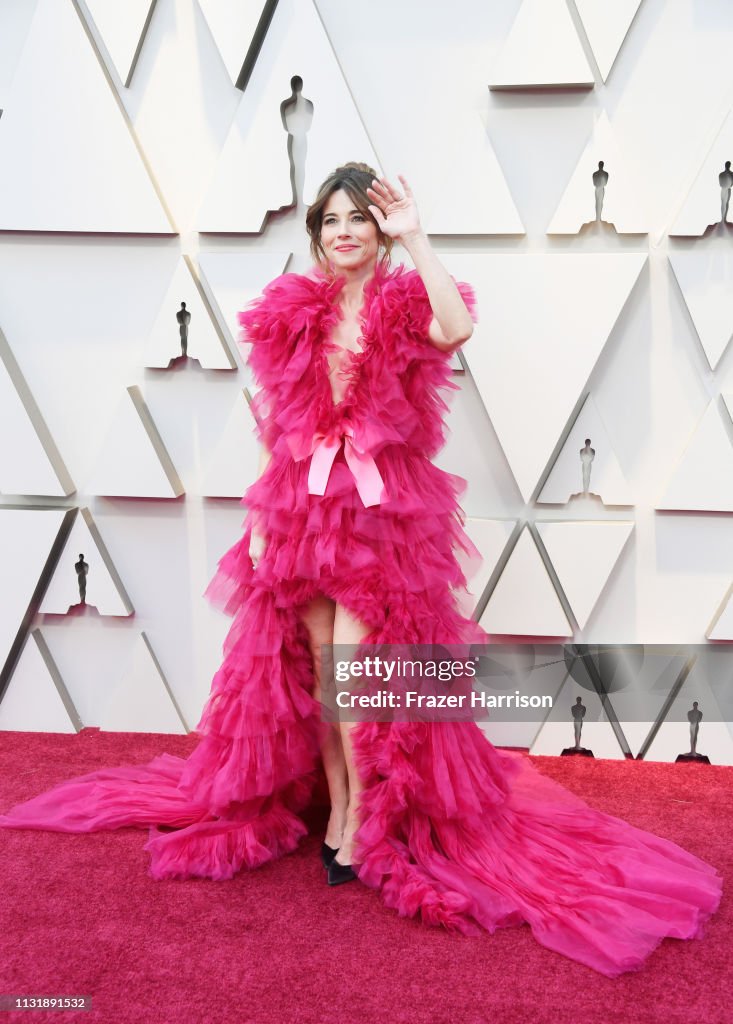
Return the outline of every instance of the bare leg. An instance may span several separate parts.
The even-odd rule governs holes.
[[[329,791],[331,810],[324,841],[334,849],[340,846],[346,825],[349,794],[347,769],[338,724],[325,725],[321,745],[321,753]],[[319,593],[306,607],[301,617],[307,628],[314,669],[315,686],[313,694],[316,700],[321,700],[322,667],[321,644],[332,644],[333,638],[334,622],[336,603],[331,599]]]
[[[339,864],[348,865],[352,863],[353,849],[353,837],[359,825],[359,799],[362,787],[354,760],[351,732],[356,723],[350,722],[340,722],[340,728],[343,753],[348,774],[349,794],[348,809],[343,837],[336,860]],[[335,610],[335,617],[332,643],[356,645],[372,628],[355,618],[343,605],[337,604]]]

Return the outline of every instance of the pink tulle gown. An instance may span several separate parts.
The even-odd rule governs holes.
[[[458,498],[466,483],[430,462],[444,442],[442,389],[452,389],[450,356],[429,343],[427,332],[432,313],[422,278],[401,266],[393,270],[379,268],[365,289],[360,350],[346,354],[344,398],[335,406],[329,378],[329,355],[339,353],[331,334],[341,315],[337,301],[345,279],[320,273],[281,275],[240,316],[248,359],[260,387],[254,401],[258,435],[274,453],[268,467],[241,500],[248,510],[243,538],[223,556],[205,595],[234,618],[197,732],[201,740],[187,760],[163,753],[148,764],[100,770],[66,782],[6,812],[2,826],[78,832],[149,825],[150,874],[156,879],[203,877],[221,880],[292,851],[307,830],[298,814],[308,805],[318,773],[320,707],[312,697],[313,665],[299,608],[320,592],[341,603],[371,629],[361,643],[486,643],[486,632],[458,611],[453,591],[467,582],[455,555],[460,547],[468,560],[481,558],[465,534]],[[525,756],[494,748],[474,722],[361,722],[354,728],[355,755],[364,786],[358,844],[359,878],[400,913],[468,934],[528,922],[537,941],[610,977],[635,969],[665,937],[700,938],[704,922],[719,904],[722,881],[714,868],[672,843],[599,811],[536,771]],[[248,554],[250,531],[257,523],[268,537],[266,548],[255,570]],[[459,282],[461,294],[475,319],[471,286]]]

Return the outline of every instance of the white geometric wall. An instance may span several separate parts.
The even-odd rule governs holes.
[[[0,461],[0,547],[28,533],[32,555],[0,579],[0,615],[7,633],[0,661],[0,728],[126,728],[183,731],[199,717],[230,621],[202,597],[219,557],[240,536],[243,512],[237,500],[257,474],[257,451],[243,389],[252,384],[236,345],[236,313],[285,267],[302,273],[310,265],[303,216],[319,182],[339,162],[364,159],[389,177],[407,176],[435,249],[451,273],[477,287],[480,323],[458,359],[447,444],[435,462],[469,480],[463,503],[472,537],[486,557],[467,601],[488,630],[525,638],[564,637],[579,643],[720,645],[733,643],[733,344],[733,210],[721,225],[718,175],[733,154],[733,6],[684,0],[521,0],[399,4],[374,0],[367,18],[339,0],[285,0],[247,4],[202,0],[38,0],[0,5],[0,110],[0,425],[17,443]],[[73,605],[75,578],[61,553],[72,527],[89,546],[88,606]],[[182,300],[192,305],[189,359],[181,360],[175,314]],[[595,451],[590,488],[583,492],[579,451],[588,435]],[[601,158],[609,176],[598,222],[592,174]],[[26,714],[40,692],[50,693],[46,718]],[[667,756],[660,732],[646,755]]]

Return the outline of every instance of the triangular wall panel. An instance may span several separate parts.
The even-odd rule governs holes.
[[[240,339],[240,327],[237,315],[251,301],[259,296],[267,284],[285,271],[291,254],[287,252],[233,252],[201,252],[198,259],[201,285],[224,330],[231,345],[235,345]],[[245,346],[244,358],[249,354],[249,346]]]
[[[38,0],[5,0],[0,6],[0,111],[6,108],[13,81],[23,48],[33,20]]]
[[[605,505],[634,505],[634,496],[623,473],[607,431],[593,398],[590,394],[586,399],[540,492],[536,502],[543,504],[565,504],[574,499],[582,499],[584,495],[599,497]],[[584,492],[584,462],[588,459],[588,489]],[[586,439],[590,439],[590,446],[585,446]]]
[[[706,635],[710,640],[723,641],[733,641],[733,583],[729,588],[711,623]]]
[[[237,83],[243,68],[250,58],[250,51],[256,43],[257,30],[261,20],[275,4],[269,0],[199,0],[199,5],[203,13],[233,85]]]
[[[122,112],[71,2],[55,0],[40,0],[21,58],[6,109],[0,121],[0,230],[58,232],[98,232],[171,234],[174,230],[163,209]]]
[[[579,696],[586,711],[582,726],[580,741],[581,746],[591,750],[595,758],[619,760],[625,759],[625,754],[611,725],[604,713],[601,700],[595,691],[590,691],[579,685],[575,680],[568,678],[554,700],[552,710],[543,723],[530,749],[531,755],[559,756],[563,749],[574,747],[574,723],[571,709]]]
[[[642,0],[614,0],[610,3],[606,0],[575,0],[575,5],[580,16],[602,78],[605,83]]]
[[[490,89],[510,89],[546,87],[578,87],[593,88],[595,81],[570,15],[566,0],[523,0],[508,36],[490,73]]]
[[[85,601],[88,606],[95,607],[100,615],[115,616],[130,616],[134,610],[89,509],[83,507],[75,520],[39,609],[41,613],[66,614],[71,607],[80,604],[81,600],[77,567],[81,554],[87,567]]]
[[[558,657],[558,645],[537,643],[529,644],[518,643],[514,645],[489,645],[479,661],[473,689],[491,696],[511,695],[518,691],[527,697],[550,698],[554,703],[568,675],[564,659]],[[497,707],[487,708],[488,719],[478,719],[478,724],[490,742],[497,746],[531,749],[548,711],[540,706],[529,710]]]
[[[498,520],[467,517],[464,526],[465,532],[481,554],[482,560],[480,565],[474,564],[461,549],[455,552],[456,557],[467,579],[467,591],[458,591],[459,606],[466,617],[471,617],[478,602],[481,598],[492,574],[516,526],[516,520]]]
[[[152,418],[138,386],[130,386],[126,390],[110,427],[92,475],[85,488],[89,494],[130,497],[175,498],[184,493],[184,488]]]
[[[202,368],[222,370],[236,369],[237,363],[224,341],[219,327],[203,299],[190,259],[183,256],[177,264],[146,345],[143,365],[154,368],[167,368],[172,361],[182,356],[181,326],[179,316],[188,317],[186,354],[188,359],[196,359]]]
[[[313,117],[308,131],[303,201],[312,205],[319,185],[351,153],[350,159],[366,162],[381,174],[378,160],[312,0],[280,0],[224,146],[214,177],[199,213],[197,227],[200,232],[261,233],[267,213],[294,204],[287,134],[280,107],[289,98],[291,79],[295,76],[302,78],[302,98],[313,104]]]
[[[63,532],[69,529],[73,511],[64,509],[7,508],[0,508],[0,608],[4,611],[0,618],[0,694],[19,651],[24,633],[37,609],[37,603],[54,565],[53,550]]]
[[[440,149],[444,159],[440,177],[434,177],[425,192],[425,199],[421,201],[421,220],[427,234],[472,234],[523,235],[525,230],[480,114],[474,111],[455,110],[448,125],[451,134]],[[455,187],[457,180],[462,184],[459,190]],[[427,177],[429,172],[425,169],[422,173]]]
[[[110,694],[100,719],[99,726],[102,730],[116,732],[152,732],[186,734],[188,730],[172,693],[146,635],[142,633],[136,640],[132,653],[129,666]]]
[[[685,199],[669,231],[670,236],[702,236],[711,225],[720,224],[722,216],[721,199],[721,189],[718,183],[720,173],[724,171],[726,161],[733,161],[733,109],[728,114],[702,164],[696,178]],[[733,229],[733,203],[731,203],[727,213],[728,230]]]
[[[565,614],[530,531],[525,526],[495,587],[480,621],[481,626],[490,634],[498,634],[567,637],[573,636],[573,630]]]
[[[642,757],[657,723],[669,713],[667,706],[671,694],[678,688],[680,680],[688,673],[691,662],[691,647],[684,645],[617,645],[601,646],[598,661],[603,665],[600,674],[608,690],[607,703],[610,712],[614,714],[628,744],[631,755],[636,758]]]
[[[239,392],[223,432],[208,464],[201,493],[208,497],[237,498],[241,499],[248,487],[257,479],[260,453],[260,445],[256,437],[254,420],[244,393]]]
[[[4,334],[0,330],[0,438],[12,439],[12,443],[0,443],[0,492],[7,494],[65,497],[75,492],[75,486]]]
[[[647,259],[646,254],[627,254],[517,255],[450,254],[443,259],[453,277],[473,283],[481,316],[476,332],[477,341],[465,355],[475,382],[524,499],[529,500]]]
[[[712,764],[733,765],[733,738],[728,729],[713,691],[700,668],[695,665],[684,683],[645,755],[645,761],[674,762],[678,755],[690,752],[690,725],[686,714],[693,709],[693,701],[698,701],[698,710],[702,711],[703,718],[699,725],[696,752],[708,756]]]
[[[594,174],[600,173],[599,163],[603,162],[602,172],[609,174],[602,196],[600,218],[602,223],[612,225],[618,233],[644,234],[650,230],[649,212],[645,196],[645,175],[642,168],[637,166],[632,154],[620,147],[605,111],[601,111],[591,136],[579,160],[547,230],[547,234],[576,234],[584,225],[596,222],[596,198]]]
[[[83,726],[40,630],[36,629],[28,637],[0,704],[0,730],[52,733],[77,733]]]
[[[599,597],[620,555],[634,528],[634,522],[613,521],[603,522],[575,522],[566,520],[555,522],[537,522],[536,527],[580,629],[584,629]]]
[[[715,370],[733,335],[733,304],[730,299],[733,294],[733,253],[719,249],[708,249],[704,251],[694,250],[669,253],[669,261],[710,367]]]
[[[124,86],[130,85],[134,71],[157,0],[126,0],[122,3],[118,0],[84,0],[119,78]]]
[[[733,445],[729,436],[730,424],[725,423],[723,417],[729,418],[727,412],[720,407],[718,400],[712,400],[708,406],[683,453],[667,487],[656,508],[666,510],[733,512]]]

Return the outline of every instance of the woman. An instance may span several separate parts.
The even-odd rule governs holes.
[[[344,410],[344,418],[356,403],[355,394],[347,389],[348,360],[363,349],[361,312],[365,302],[365,287],[374,277],[379,259],[386,279],[391,244],[398,239],[409,252],[424,283],[433,314],[427,332],[427,340],[446,354],[472,336],[473,320],[454,281],[437,258],[421,230],[414,198],[403,177],[405,193],[401,198],[386,180],[378,181],[366,165],[346,165],[325,181],[305,220],[311,238],[313,258],[331,279],[342,278],[333,301],[340,313],[327,340],[328,350],[327,362],[333,405]],[[351,867],[360,785],[350,737],[353,722],[340,722],[340,729],[327,728],[320,744],[332,808],[321,853],[332,885],[357,878]],[[321,592],[309,601],[301,616],[306,625],[315,671],[315,698],[320,701],[322,644],[357,644],[370,630],[346,605]],[[387,523],[400,513],[398,502],[369,503],[364,521],[380,516]],[[256,331],[256,313],[240,317],[251,338]],[[256,559],[263,548],[262,535],[256,535],[249,552]],[[308,524],[296,523],[293,532],[301,536]],[[285,463],[293,459],[287,447],[280,446]],[[386,555],[372,541],[367,548]],[[381,461],[390,458],[386,450]]]
[[[714,868],[674,844],[594,809],[535,770],[526,757],[492,747],[474,721],[368,721],[332,726],[321,717],[321,644],[481,644],[489,638],[477,623],[460,614],[453,592],[467,583],[455,554],[480,557],[465,535],[458,497],[466,483],[429,461],[444,443],[442,389],[451,389],[449,354],[471,334],[474,311],[472,289],[449,278],[421,230],[413,195],[402,177],[403,194],[363,164],[346,164],[326,180],[306,218],[316,265],[310,275],[285,274],[270,283],[256,302],[239,316],[259,389],[253,402],[258,434],[270,455],[264,472],[242,499],[249,509],[244,536],[221,560],[206,595],[234,617],[200,724],[201,741],[187,760],[163,754],[146,765],[95,771],[16,807],[0,820],[4,826],[78,831],[150,824],[151,875],[155,878],[227,877],[293,850],[306,830],[298,814],[310,800],[320,760],[324,763],[332,807],[322,851],[332,885],[357,877],[403,914],[468,934],[528,922],[537,941],[611,977],[637,968],[664,937],[695,938],[720,901],[721,880]],[[389,250],[398,237],[415,262],[415,271],[388,268]],[[260,538],[256,568],[249,553],[254,530]]]

